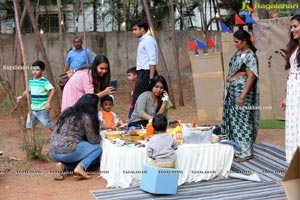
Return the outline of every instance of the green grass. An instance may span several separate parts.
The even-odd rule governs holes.
[[[284,129],[285,127],[285,121],[277,120],[260,120],[259,123],[259,128],[262,129]]]

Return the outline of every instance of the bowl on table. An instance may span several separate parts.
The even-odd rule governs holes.
[[[126,142],[136,142],[140,140],[144,140],[145,138],[146,130],[144,129],[140,129],[142,130],[137,130],[130,132],[127,134],[123,134],[122,137]]]
[[[109,140],[112,140],[116,138],[120,138],[118,139],[122,138],[122,131],[110,131],[105,133],[105,138]]]

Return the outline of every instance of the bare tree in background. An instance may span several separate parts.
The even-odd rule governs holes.
[[[175,21],[174,8],[174,4],[173,0],[170,0],[171,6],[171,15],[172,33],[172,42],[174,53],[176,68],[179,92],[179,104],[180,106],[184,106],[183,94],[182,89],[181,77],[179,61],[178,54],[177,43],[175,27]]]
[[[45,70],[48,75],[49,82],[56,83],[54,79],[53,74],[51,69],[49,60],[44,46],[43,43],[38,27],[38,25],[35,19],[35,18],[30,2],[30,0],[24,0],[30,19],[32,25],[34,30],[35,36],[37,40],[39,50],[42,56],[43,61],[44,61],[46,66]],[[60,100],[59,98],[54,98],[53,100],[54,108],[56,109],[55,113],[57,114],[61,113],[57,110],[59,110]],[[54,85],[56,92],[59,92],[60,90],[57,84],[54,84]]]
[[[157,42],[160,59],[162,63],[162,65],[166,80],[168,82],[169,90],[169,96],[171,101],[173,102],[174,108],[176,108],[175,100],[173,91],[171,81],[169,74],[164,57],[162,53],[161,48],[159,44],[159,42]],[[143,0],[144,8],[148,23],[149,23],[150,31],[153,37],[155,38],[155,35],[152,22],[148,5],[146,0]]]

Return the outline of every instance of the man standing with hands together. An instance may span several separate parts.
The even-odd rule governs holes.
[[[138,38],[139,38],[139,45],[137,51],[137,60],[136,65],[137,73],[137,77],[135,89],[133,93],[133,98],[132,103],[134,108],[135,103],[140,94],[148,90],[149,81],[153,78],[156,73],[156,67],[158,63],[158,49],[156,41],[151,35],[147,33],[149,28],[149,27],[148,23],[140,19],[135,22],[132,26],[133,30],[133,34]]]

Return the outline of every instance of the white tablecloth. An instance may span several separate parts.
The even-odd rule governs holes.
[[[215,143],[217,144],[201,144],[197,145],[193,144],[186,144],[180,145],[177,151],[176,150],[177,155],[176,168],[180,171],[178,185],[188,182],[196,182],[204,180],[209,180],[219,176],[227,177],[230,171],[234,152],[233,147],[229,145]],[[108,140],[103,138],[101,143],[103,152],[101,157],[100,172],[101,177],[107,180],[107,188],[112,187],[117,187],[126,188],[139,183],[143,172],[143,167],[147,160],[146,152],[146,148],[140,147],[131,147],[125,146],[119,147],[113,144]]]

